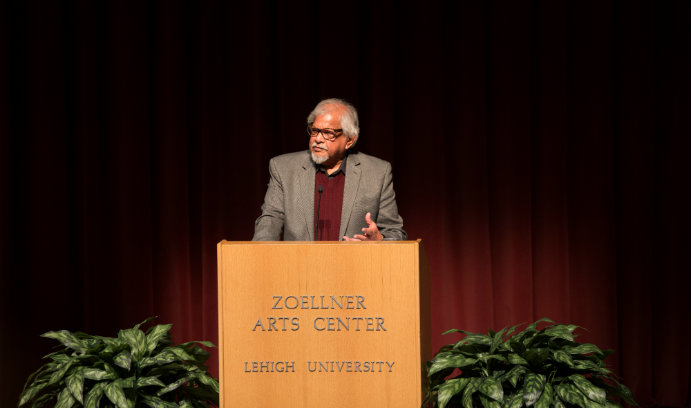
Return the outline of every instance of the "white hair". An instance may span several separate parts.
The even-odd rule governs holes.
[[[354,140],[355,143],[359,136],[359,121],[357,112],[354,106],[348,102],[344,100],[336,98],[331,98],[320,101],[308,116],[307,119],[307,124],[311,126],[315,121],[317,116],[324,114],[331,111],[330,106],[337,105],[346,109],[340,117],[340,125],[345,135],[350,140]]]

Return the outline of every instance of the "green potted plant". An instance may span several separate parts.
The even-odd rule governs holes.
[[[139,328],[151,318],[129,329],[121,330],[115,338],[89,335],[81,332],[51,331],[41,336],[58,340],[63,345],[59,350],[45,356],[49,361],[30,376],[20,396],[18,407],[32,407],[53,406],[57,408],[84,407],[88,408],[103,407],[132,408],[146,407],[161,408],[175,407],[190,408],[218,406],[219,381],[208,375],[205,363],[210,354],[196,343],[209,347],[215,346],[208,342],[189,342],[177,345],[172,345],[169,332],[171,324],[152,326],[145,332]]]
[[[464,333],[464,337],[457,343],[443,346],[427,364],[428,391],[423,405],[437,408],[453,407],[516,408],[533,406],[539,408],[556,407],[607,408],[620,407],[622,403],[637,406],[629,389],[618,382],[610,370],[606,368],[603,361],[612,351],[603,351],[593,344],[584,344],[574,341],[576,325],[553,324],[538,330],[538,324],[542,322],[555,323],[548,319],[540,319],[513,336],[517,326],[483,334],[454,329],[444,333]]]

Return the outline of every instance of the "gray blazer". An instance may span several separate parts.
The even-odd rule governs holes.
[[[261,214],[255,222],[254,241],[279,241],[283,231],[285,241],[314,241],[314,193],[316,168],[310,157],[308,150],[274,157],[270,162],[270,178]],[[366,227],[365,216],[369,211],[373,220],[386,240],[403,240],[407,239],[402,220],[398,213],[393,186],[391,164],[385,161],[362,153],[349,153],[346,163],[344,192],[339,239],[346,235],[350,237],[362,233],[362,228]]]

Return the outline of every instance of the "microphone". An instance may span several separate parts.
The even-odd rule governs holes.
[[[319,228],[319,216],[321,199],[323,191],[324,190],[322,185],[318,185],[318,194],[319,192],[318,199],[318,203],[316,215],[315,230],[315,241],[319,241],[319,234],[318,236]]]

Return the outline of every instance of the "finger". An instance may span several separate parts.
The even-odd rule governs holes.
[[[357,234],[353,236],[354,239],[360,241],[368,240],[369,238],[365,235],[361,235]]]
[[[373,224],[373,222],[371,218],[371,214],[372,213],[368,212],[365,217],[366,223],[369,225]]]
[[[356,239],[357,235],[352,238],[345,236],[343,236],[343,239],[346,241],[361,241],[360,239]]]

